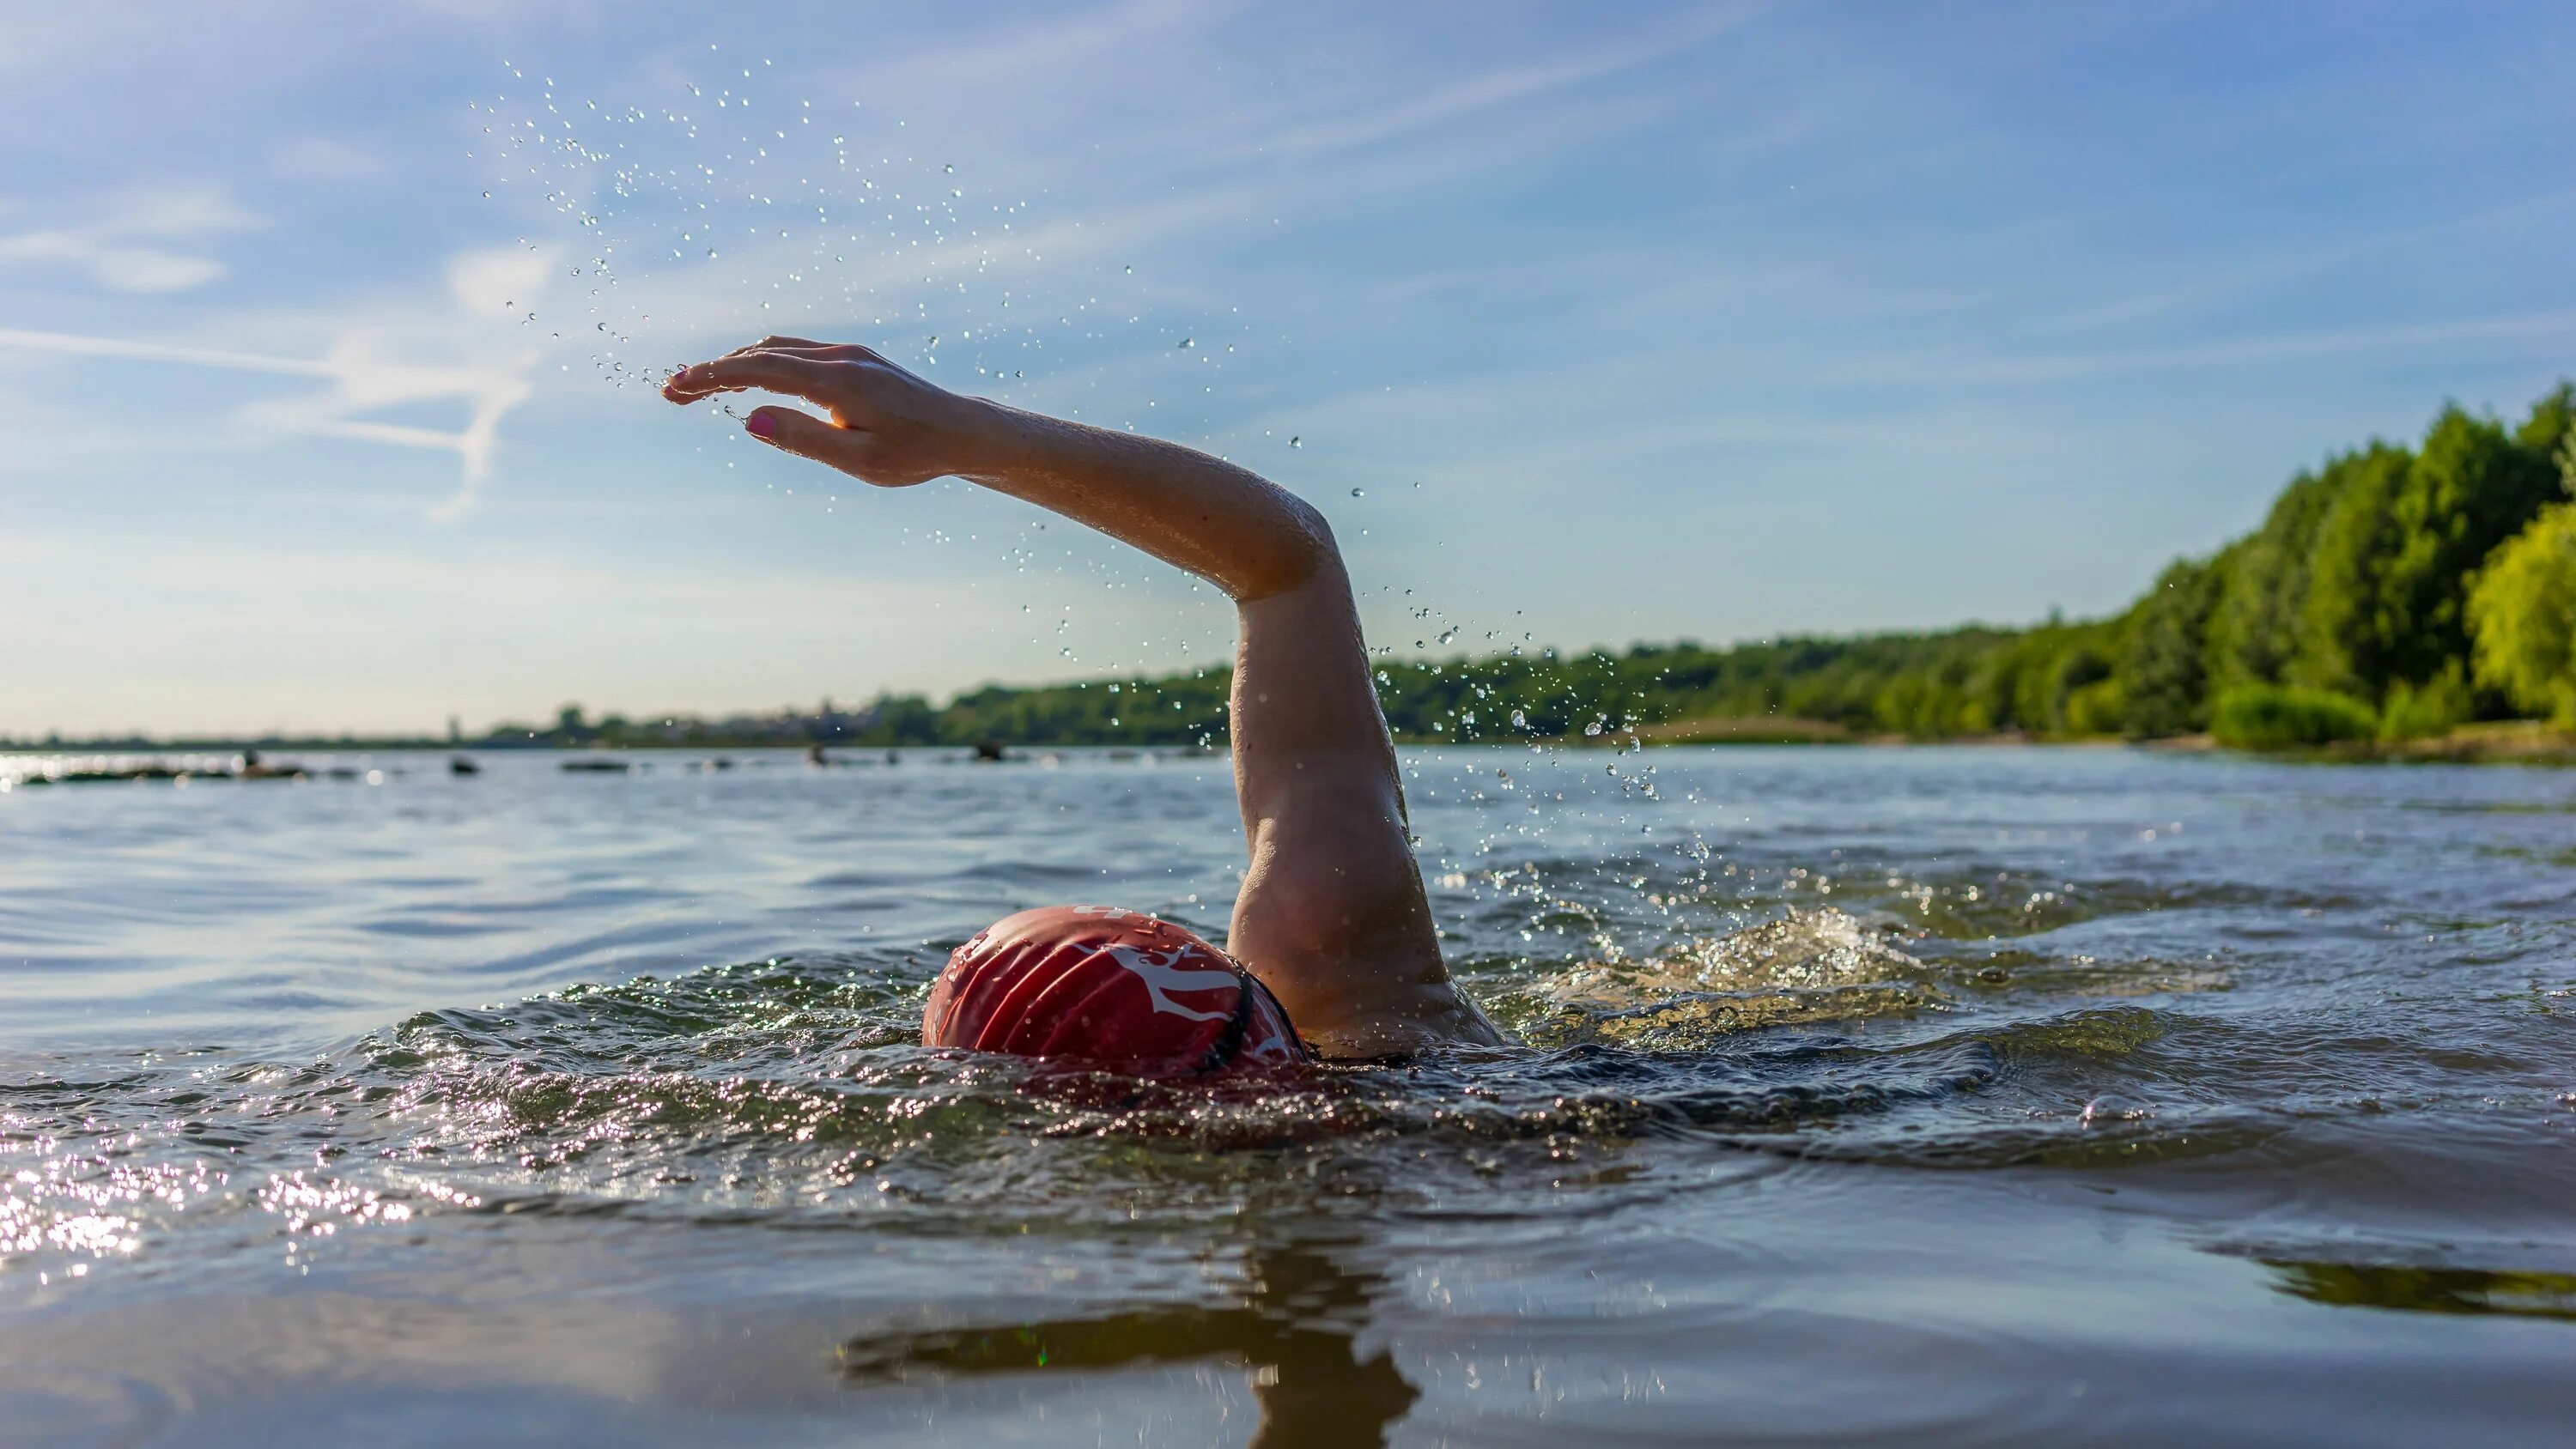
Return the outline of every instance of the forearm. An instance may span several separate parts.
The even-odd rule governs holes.
[[[962,476],[1088,525],[1217,584],[1239,602],[1248,603],[1298,587],[1338,556],[1327,524],[1311,505],[1244,468],[1180,445],[984,403],[974,443],[956,471]]]

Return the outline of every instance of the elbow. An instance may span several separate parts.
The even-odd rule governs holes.
[[[1287,561],[1299,582],[1339,565],[1341,557],[1329,520],[1313,504],[1291,495],[1290,530],[1295,540]]]
[[[1332,529],[1322,512],[1306,501],[1282,490],[1280,496],[1283,505],[1272,547],[1263,550],[1257,567],[1248,571],[1234,592],[1237,602],[1246,603],[1294,590],[1316,577],[1340,572],[1341,557]]]

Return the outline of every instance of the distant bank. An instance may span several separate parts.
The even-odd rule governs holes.
[[[2260,528],[2207,557],[2175,561],[2131,607],[2108,619],[1846,637],[1785,638],[1713,648],[1689,641],[1577,653],[1544,650],[1382,663],[1376,681],[1391,731],[1407,743],[1632,739],[1660,743],[1835,743],[1882,739],[2018,742],[2209,737],[2222,746],[2402,758],[2551,758],[2565,755],[2576,707],[2576,386],[2561,384],[2514,424],[2447,405],[2413,447],[2374,439],[2291,479]],[[977,688],[938,706],[921,696],[883,695],[863,706],[719,718],[602,716],[568,704],[549,725],[507,724],[476,737],[59,740],[0,741],[0,747],[54,751],[570,747],[1221,746],[1231,671],[1214,667],[1158,677]]]

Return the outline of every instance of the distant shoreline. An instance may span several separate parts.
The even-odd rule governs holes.
[[[1589,749],[1633,743],[1654,746],[1814,746],[1852,748],[1920,747],[2089,749],[2128,748],[2168,754],[2239,754],[2251,757],[2361,763],[2496,763],[2576,765],[2576,735],[2534,719],[2470,723],[2424,738],[2343,743],[2321,747],[2262,751],[2228,750],[2206,732],[2141,740],[2114,735],[2040,736],[2021,731],[1927,737],[1855,731],[1831,721],[1784,717],[1727,717],[1669,722],[1588,736],[1472,741],[1399,741],[1399,745],[1550,745]],[[891,745],[754,739],[492,742],[393,737],[190,739],[167,741],[129,738],[43,742],[0,741],[0,755],[96,758],[229,755],[410,753],[598,755],[820,750],[848,756],[974,751],[973,744],[952,742]],[[1191,747],[1011,740],[1006,746],[1015,753],[1076,749],[1158,754]]]
[[[2422,738],[2337,743],[2319,747],[2256,751],[2227,749],[2206,731],[2141,740],[2114,735],[2036,736],[2022,730],[1921,738],[1889,733],[1859,733],[1829,722],[1755,717],[1674,722],[1637,728],[1636,738],[1651,745],[1819,745],[1897,747],[1920,746],[2086,748],[2127,747],[2158,753],[2189,754],[2231,753],[2259,757],[2363,763],[2496,763],[2576,765],[2576,735],[2539,720],[2473,722]]]

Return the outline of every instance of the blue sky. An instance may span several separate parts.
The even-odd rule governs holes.
[[[1797,5],[637,4],[283,3],[0,7],[0,622],[12,644],[0,730],[420,729],[591,708],[718,710],[1192,664],[1223,657],[1232,621],[1207,589],[963,484],[865,496],[625,381],[774,332],[868,341],[949,386],[1190,441],[1260,469],[1325,506],[1351,555],[1374,642],[1404,652],[2005,622],[2118,608],[2172,555],[2207,550],[2249,526],[2291,471],[2372,434],[2412,434],[2446,398],[2515,411],[2576,364],[2575,10],[2556,4]]]

